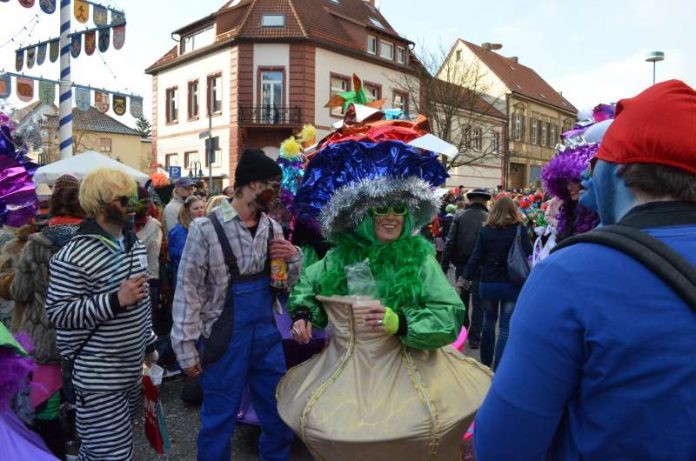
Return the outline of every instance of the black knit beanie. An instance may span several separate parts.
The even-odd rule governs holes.
[[[248,184],[254,181],[262,181],[282,176],[282,171],[274,160],[266,156],[264,152],[260,149],[245,149],[241,156],[235,170],[235,180],[234,187],[238,188]]]

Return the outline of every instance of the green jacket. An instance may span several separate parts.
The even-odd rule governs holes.
[[[460,298],[443,273],[434,256],[427,256],[420,271],[423,288],[419,304],[395,310],[397,314],[403,314],[407,323],[407,333],[399,338],[405,345],[417,349],[435,349],[451,343],[456,340],[464,321],[465,308]],[[322,328],[326,327],[328,320],[322,305],[315,298],[320,292],[319,279],[326,269],[332,249],[325,258],[306,268],[299,281],[293,288],[290,296],[288,308],[291,315],[300,308],[309,309],[313,325]]]

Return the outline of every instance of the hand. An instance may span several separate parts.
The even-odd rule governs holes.
[[[117,293],[119,304],[123,307],[133,306],[146,297],[147,291],[147,278],[146,274],[141,274],[124,281]]]
[[[270,259],[282,259],[287,261],[291,259],[298,253],[298,249],[290,242],[286,240],[282,239],[272,240],[270,246]]]
[[[158,352],[155,350],[151,351],[153,352],[147,353],[145,355],[144,360],[144,364],[149,368],[152,364],[156,364],[158,360],[159,356]]]
[[[194,377],[198,377],[202,372],[202,368],[200,362],[196,363],[193,367],[183,369],[183,372],[188,376],[193,378]]]
[[[299,319],[293,323],[293,328],[292,326],[291,333],[294,340],[300,344],[308,344],[311,338],[312,334],[312,324],[310,321],[303,319]]]
[[[380,304],[376,304],[371,306],[363,316],[363,320],[365,324],[373,330],[378,331],[385,331],[384,328],[383,322],[386,311],[386,308]]]

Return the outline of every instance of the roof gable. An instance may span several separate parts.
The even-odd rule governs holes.
[[[513,92],[566,111],[574,113],[578,111],[571,103],[555,90],[540,76],[532,69],[513,60],[469,42],[459,39],[475,55]]]
[[[99,111],[91,105],[88,111],[83,111],[77,108],[73,108],[72,112],[73,116],[73,129],[76,131],[83,131],[140,136],[140,133],[136,130],[131,128],[112,117]],[[46,125],[51,128],[58,129],[58,107],[52,104],[50,105],[37,101],[16,112],[15,117],[16,121],[23,121],[29,116],[39,111],[39,109],[46,107],[50,108],[56,115],[46,117]]]

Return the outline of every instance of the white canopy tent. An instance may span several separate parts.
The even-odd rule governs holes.
[[[35,184],[47,183],[51,187],[61,175],[70,174],[81,180],[90,172],[100,168],[110,168],[119,170],[125,172],[138,182],[139,185],[144,186],[149,179],[148,175],[142,172],[97,152],[93,151],[85,151],[87,152],[77,154],[69,158],[54,162],[38,168],[34,176],[34,180]]]

